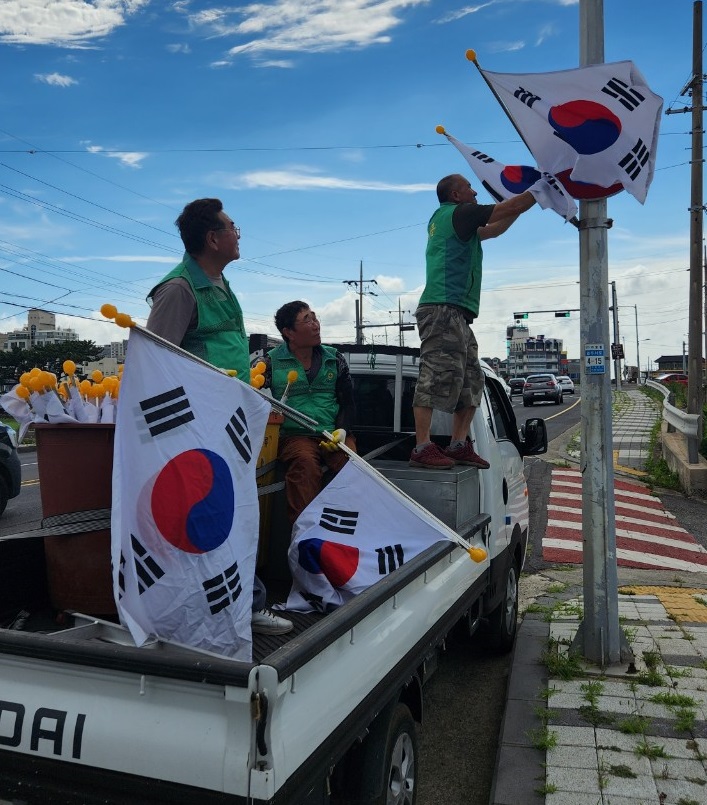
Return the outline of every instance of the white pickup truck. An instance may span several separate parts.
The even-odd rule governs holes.
[[[437,472],[407,466],[413,441],[411,399],[417,372],[416,349],[339,345],[349,360],[356,389],[359,451],[383,474],[462,536],[483,538],[489,556],[479,564],[451,540],[438,542],[329,615],[292,613],[295,631],[279,637],[255,636],[252,664],[154,641],[138,649],[116,619],[57,609],[47,591],[42,538],[0,541],[0,799],[26,803],[263,803],[414,803],[417,789],[417,729],[422,720],[422,689],[449,630],[461,621],[472,633],[481,625],[491,646],[507,652],[512,646],[516,628],[518,583],[527,545],[529,516],[522,457],[547,450],[545,424],[533,417],[519,430],[507,395],[490,368],[484,398],[472,425],[477,451],[492,463],[486,472],[463,466]],[[258,572],[278,599],[283,601],[290,583],[285,557],[288,536],[281,492],[271,492],[270,535],[265,566]],[[446,444],[450,417],[434,415],[433,433]]]

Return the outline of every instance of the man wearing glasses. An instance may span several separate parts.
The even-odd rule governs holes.
[[[316,420],[321,428],[343,438],[346,445],[355,451],[356,445],[354,437],[345,433],[353,426],[354,412],[353,386],[347,362],[339,351],[321,343],[320,325],[316,315],[305,302],[297,300],[284,305],[275,313],[275,324],[283,339],[284,343],[270,351],[265,358],[265,386],[271,389],[274,398],[281,399],[286,392],[288,405]],[[331,443],[321,444],[321,439],[287,418],[281,427],[278,448],[278,458],[287,465],[285,478],[288,518],[291,525],[321,490],[322,461],[335,475],[349,459],[341,449],[327,449]],[[294,371],[297,375],[296,379],[288,384],[288,375]]]
[[[162,279],[150,292],[147,298],[151,308],[146,327],[152,332],[220,368],[237,370],[237,378],[250,383],[249,347],[241,307],[223,274],[227,265],[240,257],[239,245],[240,231],[224,211],[220,199],[197,199],[186,206],[175,222],[186,250],[182,262]],[[273,635],[289,632],[293,627],[292,623],[266,609],[266,589],[256,575],[254,579],[252,626],[253,632]]]

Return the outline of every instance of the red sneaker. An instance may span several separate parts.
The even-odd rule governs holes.
[[[449,447],[444,450],[444,455],[449,458],[454,460],[455,464],[469,465],[481,469],[486,469],[490,468],[489,462],[484,459],[475,452],[473,448],[474,442],[467,440],[461,447],[453,448]]]
[[[434,443],[430,443],[425,448],[418,452],[413,449],[409,462],[409,466],[431,469],[449,469],[454,466],[455,462],[451,457],[447,457],[443,451]]]

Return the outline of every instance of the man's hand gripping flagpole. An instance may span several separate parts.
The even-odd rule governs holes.
[[[261,395],[278,411],[314,433],[321,435],[325,440],[346,453],[349,458],[372,477],[388,487],[389,491],[410,504],[416,509],[421,509],[427,518],[468,553],[471,559],[478,563],[485,561],[488,554],[484,548],[472,545],[431,513],[424,509],[413,499],[401,490],[345,444],[345,432],[340,430],[333,433],[319,429],[317,421],[292,408],[283,402],[267,395],[258,388],[250,386],[253,391]],[[186,351],[138,324],[127,314],[118,312],[114,305],[104,304],[101,308],[102,315],[109,319],[113,319],[118,326],[136,330],[147,337],[189,360],[195,361],[222,374],[233,376],[233,371],[220,368]]]

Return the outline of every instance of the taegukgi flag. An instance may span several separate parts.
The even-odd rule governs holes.
[[[255,469],[271,405],[246,384],[181,355],[137,330],[131,330],[116,420],[113,478],[112,555],[114,593],[121,620],[128,628],[139,646],[151,635],[246,661],[252,659],[251,611],[259,522]]]
[[[652,180],[655,166],[658,136],[663,100],[649,89],[643,76],[631,61],[620,61],[555,72],[515,74],[481,71],[525,140],[540,169],[556,176],[575,198],[600,198],[619,192],[622,187],[643,203]]]
[[[466,145],[445,131],[445,136],[462,154],[482,185],[496,201],[501,201],[529,190],[539,205],[544,209],[551,208],[567,221],[577,214],[577,205],[555,177],[530,166],[504,165],[483,152]]]
[[[295,523],[288,558],[293,584],[284,609],[295,611],[329,611],[341,605],[399,567],[436,542],[454,538],[454,532],[431,516],[426,510],[403,496],[373,470],[360,467],[358,461],[351,459],[301,514]],[[488,567],[487,563],[477,564],[480,573]]]

